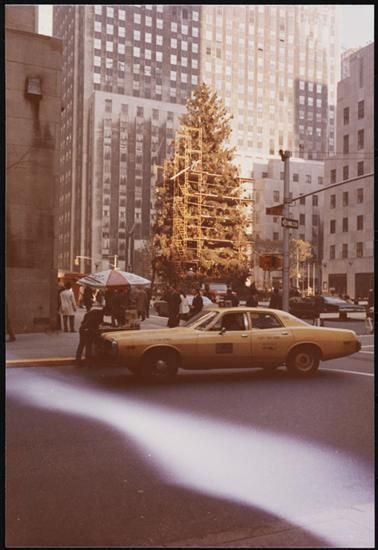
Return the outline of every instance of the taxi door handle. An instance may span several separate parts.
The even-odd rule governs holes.
[[[241,337],[244,338],[248,337],[248,334],[242,334]]]
[[[290,334],[286,331],[283,331],[282,330],[281,335],[287,335]]]

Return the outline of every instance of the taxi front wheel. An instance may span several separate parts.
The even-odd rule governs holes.
[[[299,346],[291,351],[286,362],[286,366],[289,372],[303,376],[308,375],[314,373],[318,369],[320,361],[320,356],[319,352],[317,348],[313,346]]]
[[[178,366],[178,359],[175,353],[167,350],[155,350],[148,353],[144,356],[141,371],[141,376],[143,380],[150,382],[168,382],[173,380],[177,374]]]

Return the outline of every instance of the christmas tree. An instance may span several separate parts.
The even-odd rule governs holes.
[[[166,280],[178,280],[184,278],[189,268],[200,280],[228,280],[245,277],[248,271],[247,259],[245,254],[247,239],[245,234],[246,218],[243,211],[246,203],[241,200],[241,189],[238,168],[232,163],[234,156],[234,148],[229,148],[225,143],[231,134],[230,117],[221,99],[205,84],[201,84],[195,89],[187,103],[187,112],[180,119],[181,127],[176,138],[174,158],[165,162],[164,176],[156,185],[156,218],[154,226],[155,267]]]

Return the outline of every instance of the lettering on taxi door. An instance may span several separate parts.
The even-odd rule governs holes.
[[[233,344],[231,343],[219,343],[217,344],[216,345],[216,354],[226,354],[233,353]]]

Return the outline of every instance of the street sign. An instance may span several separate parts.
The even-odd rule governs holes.
[[[281,226],[287,228],[298,229],[298,220],[286,218],[282,218],[281,222]]]
[[[277,206],[267,207],[266,208],[266,215],[281,216],[283,215],[283,205],[275,205]]]

